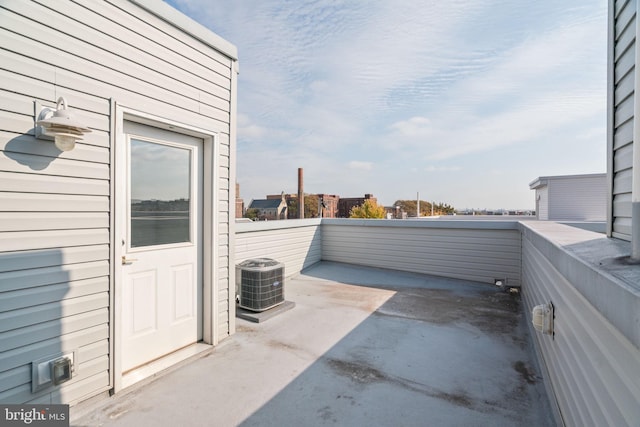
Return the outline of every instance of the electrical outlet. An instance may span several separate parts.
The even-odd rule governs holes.
[[[32,393],[36,392],[51,386],[60,384],[72,378],[73,374],[76,370],[75,360],[76,352],[60,353],[42,358],[32,362]],[[53,378],[52,374],[54,371],[57,378]]]

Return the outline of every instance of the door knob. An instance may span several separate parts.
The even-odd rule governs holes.
[[[139,259],[131,258],[126,258],[126,256],[122,256],[122,264],[125,265],[131,264],[133,262],[138,260]]]

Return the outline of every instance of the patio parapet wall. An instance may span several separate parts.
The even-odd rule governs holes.
[[[519,287],[521,283],[521,237],[516,221],[482,221],[376,220],[325,219],[322,223],[322,259],[326,260],[448,277],[494,284],[495,279],[505,280],[509,286]]]
[[[406,271],[494,284],[495,279],[507,280],[509,286],[521,286],[521,239],[517,221],[417,221],[334,219],[305,219],[280,221],[244,223],[236,223],[236,265],[246,259],[263,257],[275,259],[285,264],[285,275],[291,276],[321,260]]]
[[[565,424],[569,426],[637,426],[640,419],[640,288],[640,266],[626,265],[619,260],[630,253],[629,242],[607,238],[603,235],[552,222],[521,222],[523,246],[523,297],[526,315],[530,318],[533,306],[551,301],[555,312],[553,336],[532,332],[535,347],[546,375],[545,382],[552,400],[556,402]]]
[[[296,220],[262,221],[256,222],[235,224],[235,265],[245,260],[257,258],[271,258],[283,263],[285,267],[285,276],[289,277],[298,273],[302,270],[320,261],[322,256],[321,233],[320,227],[321,219],[301,219]]]
[[[640,266],[620,264],[619,259],[630,252],[629,242],[608,238],[601,234],[549,221],[467,221],[314,219],[278,221],[236,225],[236,264],[247,258],[270,257],[285,263],[286,275],[290,276],[321,260],[400,270],[491,283],[496,278],[506,278],[509,285],[522,287],[524,313],[530,323],[533,305],[552,302],[555,308],[555,333],[554,337],[531,332],[550,397],[557,405],[557,416],[566,425],[636,425],[640,417],[640,319]]]

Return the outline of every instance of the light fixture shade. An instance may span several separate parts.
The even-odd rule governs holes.
[[[57,102],[56,110],[45,108],[40,113],[36,124],[42,128],[42,134],[54,137],[55,144],[61,151],[68,151],[74,149],[76,140],[81,140],[84,134],[92,131],[77,120],[67,108],[66,98],[60,97]]]
[[[552,303],[538,305],[532,308],[532,322],[534,329],[546,335],[554,335],[554,307]]]
[[[56,146],[62,151],[70,151],[75,147],[76,137],[75,135],[63,134],[57,134],[54,138],[54,142]]]

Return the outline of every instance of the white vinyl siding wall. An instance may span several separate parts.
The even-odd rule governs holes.
[[[609,74],[609,108],[610,112],[609,123],[609,188],[612,194],[609,228],[612,236],[627,240],[631,239],[632,156],[634,127],[636,121],[634,108],[635,63],[637,12],[637,5],[635,0],[610,0],[609,17],[610,21]]]
[[[520,286],[521,250],[520,233],[516,222],[488,221],[419,221],[330,219],[324,219],[322,223],[322,260],[385,268],[469,280],[493,284],[495,279],[506,279],[509,285]]]
[[[113,216],[113,101],[125,107],[211,131],[219,136],[218,182],[214,184],[219,223],[214,226],[218,257],[219,327],[220,338],[229,334],[228,290],[230,255],[229,199],[232,165],[230,141],[231,89],[235,60],[130,1],[7,0],[0,3],[0,230],[0,402],[32,402],[73,403],[112,388],[109,320],[114,266],[110,266]],[[53,107],[59,96],[64,96],[77,117],[93,130],[72,151],[60,153],[52,143],[34,139],[34,101]],[[31,361],[51,354],[78,349],[74,379],[60,387],[31,395]]]
[[[525,225],[523,229],[523,289],[524,310],[528,318],[534,305],[552,302],[555,308],[554,337],[532,331],[532,336],[547,374],[545,381],[550,394],[550,400],[556,402],[565,424],[569,426],[637,426],[640,419],[640,357],[638,342],[632,343],[628,337],[638,338],[636,321],[630,313],[638,313],[637,297],[627,294],[629,288],[617,282],[609,275],[593,269],[586,263],[563,249],[561,244],[550,241]],[[573,232],[566,226],[548,222],[547,234],[566,241],[566,235]],[[585,238],[585,243],[601,238],[594,234]]]
[[[320,219],[264,221],[257,222],[236,224],[235,259],[236,263],[240,263],[244,260],[258,258],[271,258],[283,263],[285,267],[285,276],[289,277],[320,261],[322,254],[322,245]]]
[[[536,200],[537,220],[566,221],[603,222],[607,220],[607,202],[608,198],[607,183],[607,174],[601,174],[550,176],[540,177],[530,184],[530,188],[536,191]]]
[[[548,186],[544,186],[536,190],[536,195],[537,199],[536,203],[537,209],[536,215],[539,220],[549,220],[549,195]]]
[[[548,215],[547,219],[551,220],[564,221],[570,220],[579,221],[606,221],[606,207],[607,193],[606,174],[594,176],[575,176],[550,178],[548,182]]]
[[[236,223],[236,264],[251,258],[271,258],[284,263],[286,276],[291,276],[322,260],[401,270],[483,282],[493,284],[495,279],[507,279],[512,286],[520,286],[520,266],[521,262],[520,233],[516,222],[491,221],[449,222],[442,228],[444,222],[376,220],[312,219],[245,223]]]

